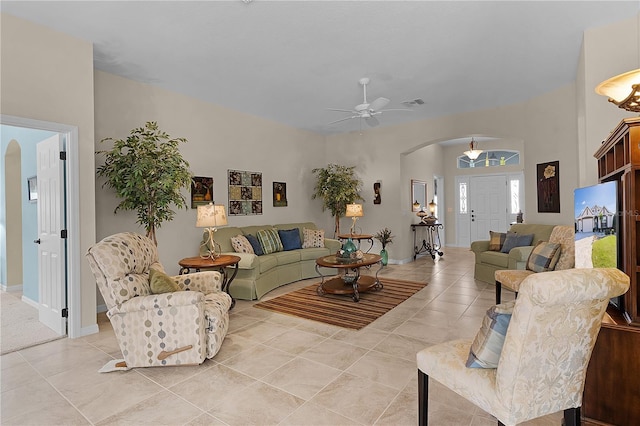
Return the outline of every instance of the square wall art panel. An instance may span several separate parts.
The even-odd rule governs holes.
[[[259,215],[263,213],[262,196],[262,172],[256,172],[233,170],[228,170],[229,206],[228,215]]]

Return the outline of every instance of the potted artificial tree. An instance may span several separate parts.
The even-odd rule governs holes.
[[[133,129],[127,139],[104,138],[101,142],[112,141],[114,146],[110,149],[96,152],[105,156],[105,163],[97,168],[97,175],[106,178],[105,185],[115,190],[117,196],[123,200],[115,207],[114,214],[119,210],[135,210],[137,214],[137,223],[145,227],[146,235],[157,244],[156,231],[163,222],[172,220],[176,214],[171,208],[172,204],[179,208],[187,208],[187,203],[180,190],[191,186],[192,176],[188,162],[184,160],[178,148],[178,144],[188,142],[183,138],[172,138],[166,133],[158,129],[157,122],[148,122],[142,127]]]
[[[359,193],[363,182],[357,177],[354,170],[356,166],[345,166],[334,164],[329,164],[326,168],[316,168],[311,171],[317,175],[317,179],[312,199],[319,198],[323,199],[323,211],[329,209],[335,220],[334,236],[340,234],[340,218],[344,216],[346,212],[346,204],[352,204],[358,200],[364,200]]]

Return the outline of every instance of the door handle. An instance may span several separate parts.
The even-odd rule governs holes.
[[[35,240],[34,239],[34,243],[39,244],[41,244],[41,240],[39,239]]]

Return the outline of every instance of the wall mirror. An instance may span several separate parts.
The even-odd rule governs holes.
[[[419,211],[424,206],[426,211],[427,189],[427,183],[424,181],[412,179],[411,182],[411,192],[412,196],[411,199],[412,207],[412,211],[415,212]]]

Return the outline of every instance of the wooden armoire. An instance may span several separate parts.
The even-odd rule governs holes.
[[[630,278],[630,288],[623,298],[624,313],[612,307],[608,311],[616,324],[603,324],[587,370],[582,409],[583,425],[618,425],[622,426],[640,424],[640,293],[638,288],[640,281],[640,117],[622,120],[594,155],[598,163],[599,183],[614,181],[618,181],[618,236],[619,266]]]

